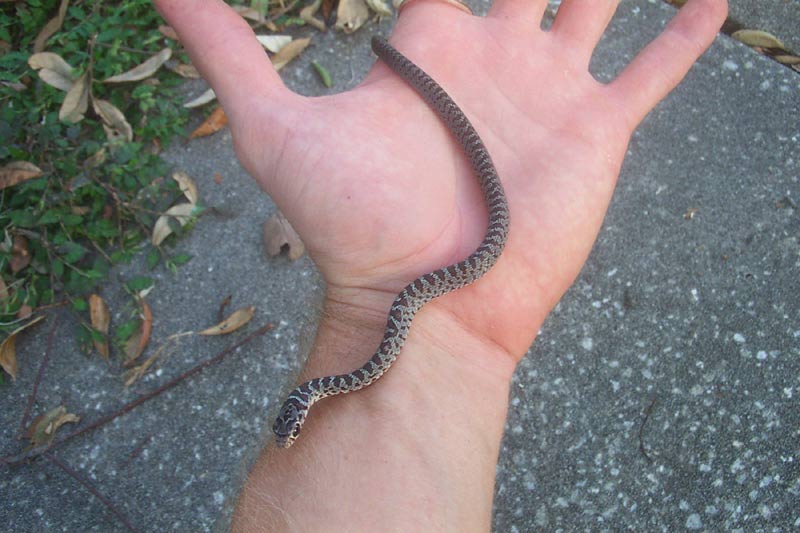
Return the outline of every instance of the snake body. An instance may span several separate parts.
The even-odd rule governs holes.
[[[375,354],[361,367],[347,374],[316,378],[301,384],[289,394],[273,426],[277,445],[284,448],[291,446],[299,434],[308,412],[314,403],[326,397],[360,390],[375,382],[390,368],[401,351],[415,315],[427,302],[476,281],[491,269],[498,259],[506,243],[509,224],[509,211],[504,191],[489,153],[469,120],[444,90],[431,77],[380,37],[372,37],[372,48],[379,58],[423,97],[459,142],[469,159],[482,189],[488,209],[488,229],[484,239],[475,251],[461,262],[431,272],[412,281],[397,296],[390,309],[384,336]]]

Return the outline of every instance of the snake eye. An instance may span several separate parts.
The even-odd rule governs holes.
[[[292,436],[296,438],[299,434],[300,428],[299,426],[297,427],[295,427],[292,432]]]

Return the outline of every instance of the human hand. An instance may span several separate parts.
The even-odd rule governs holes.
[[[470,16],[442,2],[416,0],[404,8],[390,42],[439,82],[469,117],[491,153],[510,202],[511,222],[509,242],[497,266],[480,282],[428,304],[455,315],[476,334],[500,346],[516,360],[525,353],[545,316],[573,281],[591,249],[613,191],[629,137],[644,115],[673,88],[713,39],[726,14],[726,0],[690,0],[667,27],[611,84],[600,84],[587,72],[590,56],[618,2],[614,1],[564,0],[550,32],[539,29],[546,0],[497,0],[486,18]],[[329,285],[328,297],[385,316],[390,301],[405,284],[422,274],[463,259],[479,244],[486,230],[486,210],[475,176],[451,135],[416,93],[379,61],[356,89],[332,96],[305,99],[286,90],[244,21],[220,1],[155,0],[156,5],[178,32],[194,62],[215,89],[229,117],[236,149],[242,163],[292,222]]]

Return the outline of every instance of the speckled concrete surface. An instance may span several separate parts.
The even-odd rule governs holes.
[[[646,121],[633,138],[616,193],[599,240],[577,283],[555,310],[514,379],[509,420],[498,472],[495,531],[790,531],[800,526],[800,415],[796,406],[800,385],[800,276],[799,151],[800,77],[722,36],[684,82]],[[264,259],[260,240],[261,224],[273,207],[237,165],[228,133],[172,147],[169,160],[197,178],[205,202],[215,207],[177,247],[195,256],[177,275],[157,269],[157,286],[149,298],[155,316],[154,339],[214,323],[218,302],[232,293],[235,306],[257,305],[253,328],[270,321],[276,328],[188,382],[96,432],[58,449],[56,455],[89,478],[143,531],[206,531],[226,527],[230,501],[237,491],[243,471],[258,451],[262,429],[299,366],[321,289],[309,260]],[[79,355],[69,338],[72,325],[63,321],[36,407],[43,409],[63,404],[89,421],[167,380],[239,338],[185,339],[155,374],[127,391],[104,363]],[[51,464],[40,462],[0,473],[0,522],[15,531],[120,531],[124,528],[95,500]],[[357,83],[371,63],[367,31],[351,36],[319,35],[309,53],[283,71],[288,85],[306,95],[325,92],[308,64],[317,58],[335,75],[335,91]],[[625,0],[592,65],[599,78],[608,80],[669,18],[672,9],[654,1]],[[5,386],[0,403],[1,452],[17,449],[11,443],[53,320],[21,343],[30,361],[14,387]],[[127,300],[121,290],[110,286],[102,294],[119,314]],[[134,264],[118,272],[123,280],[142,268]]]

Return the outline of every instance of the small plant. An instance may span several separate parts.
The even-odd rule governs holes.
[[[33,0],[0,4],[0,229],[0,335],[4,336],[40,306],[67,302],[78,312],[86,309],[85,295],[92,291],[115,263],[128,260],[143,247],[157,219],[182,193],[174,180],[168,177],[166,164],[158,154],[176,135],[183,134],[187,113],[178,102],[179,77],[163,68],[142,79],[105,84],[175,44],[158,31],[162,21],[148,0],[129,0],[116,2]],[[152,268],[165,255],[160,246],[151,250],[148,260]],[[43,48],[48,54],[33,56],[35,47]]]

